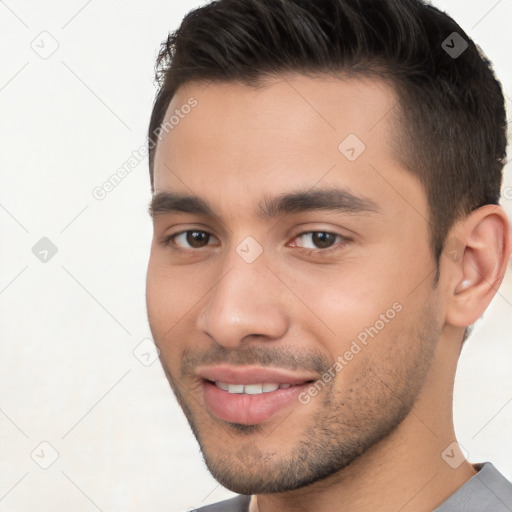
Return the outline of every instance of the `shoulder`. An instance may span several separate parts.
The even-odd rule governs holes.
[[[434,512],[510,512],[512,509],[512,483],[507,480],[490,462],[472,465],[479,471],[451,496],[444,503],[434,510]]]
[[[238,495],[238,496],[221,502],[210,505],[191,511],[192,512],[247,512],[251,496],[247,495]]]

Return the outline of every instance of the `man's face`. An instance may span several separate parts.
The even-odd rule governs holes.
[[[244,494],[284,491],[301,487],[338,472],[399,426],[419,397],[428,393],[428,374],[444,321],[442,297],[432,286],[435,267],[429,244],[427,199],[419,181],[396,160],[390,145],[397,135],[395,91],[381,81],[289,75],[256,88],[236,83],[188,84],[177,90],[165,119],[173,115],[172,127],[158,145],[154,166],[155,195],[162,194],[155,204],[154,235],[147,277],[148,317],[164,370],[198,440],[211,473],[226,487]],[[195,196],[195,201],[180,200],[181,196]],[[196,100],[194,108],[182,108]],[[165,199],[165,192],[178,197]]]

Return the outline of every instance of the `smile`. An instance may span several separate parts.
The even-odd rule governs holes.
[[[253,395],[272,392],[278,389],[287,389],[293,385],[289,383],[277,384],[279,383],[267,383],[259,384],[261,383],[247,384],[230,384],[218,381],[214,382],[217,387],[223,390],[233,394],[246,394]]]

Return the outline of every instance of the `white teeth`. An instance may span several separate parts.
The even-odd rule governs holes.
[[[263,391],[263,385],[261,384],[251,384],[249,385],[245,385],[244,388],[244,392],[247,394],[261,394]]]
[[[228,392],[231,393],[239,394],[244,392],[244,385],[240,384],[228,384]]]
[[[288,383],[284,384],[271,383],[257,384],[249,384],[245,385],[241,384],[229,384],[221,382],[215,382],[216,386],[225,391],[235,394],[240,394],[244,393],[253,395],[275,391],[278,389],[289,389],[292,385]]]

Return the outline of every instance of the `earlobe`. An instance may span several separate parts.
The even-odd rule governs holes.
[[[450,257],[444,258],[443,265],[448,277],[447,323],[456,326],[464,327],[470,325],[480,318],[496,293],[502,281],[508,265],[512,249],[510,227],[507,215],[501,207],[496,205],[486,205],[473,212],[462,221],[457,224],[455,238],[460,246],[459,257],[455,259]]]

